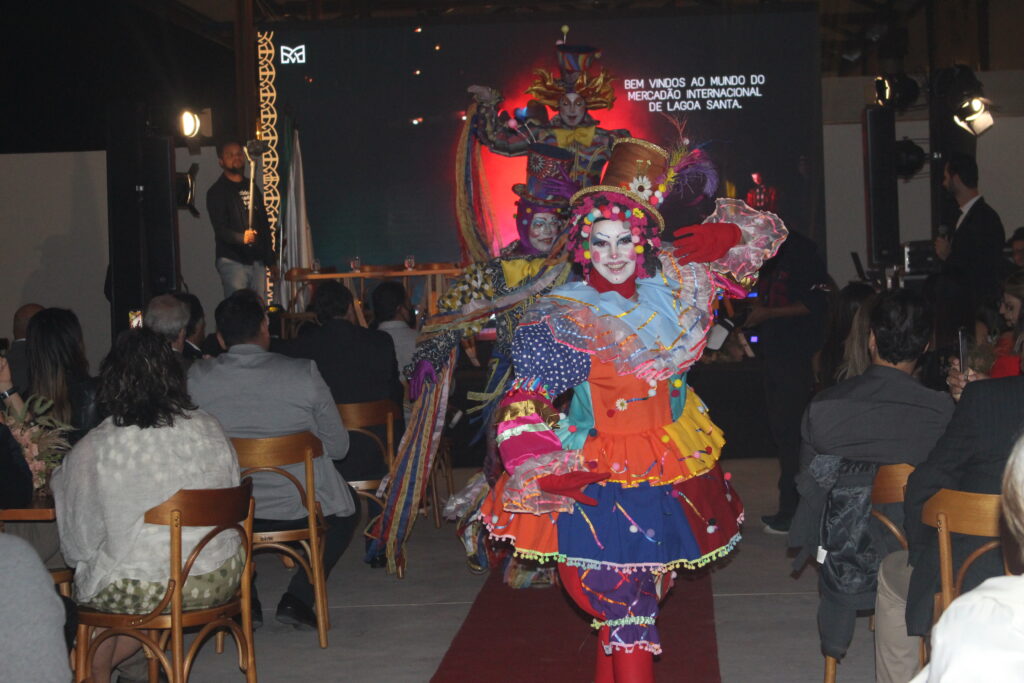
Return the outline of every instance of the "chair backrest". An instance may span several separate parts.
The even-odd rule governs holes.
[[[875,505],[902,503],[904,499],[904,494],[907,480],[914,467],[907,464],[880,465],[873,482],[871,501]],[[884,525],[893,535],[905,551],[908,547],[904,532],[886,514],[874,509],[870,513]]]
[[[394,436],[394,423],[396,416],[400,414],[401,408],[388,398],[381,400],[357,403],[345,403],[337,404],[337,409],[346,428],[349,432],[361,433],[371,438],[380,449],[383,459],[387,463],[389,470],[393,469],[395,449]],[[380,426],[385,428],[386,438],[383,440],[367,428]]]
[[[214,538],[223,533],[233,531],[238,534],[246,556],[246,564],[250,563],[253,513],[252,482],[249,478],[236,487],[219,489],[182,489],[160,504],[146,511],[144,521],[151,524],[168,526],[170,531],[170,580],[162,600],[142,621],[160,614],[169,603],[176,619],[180,619],[182,608],[180,588],[188,577],[195,562],[202,551]],[[214,527],[195,545],[183,565],[182,560],[182,527]]]
[[[160,504],[146,511],[144,521],[151,524],[162,525],[172,525],[175,510],[179,513],[178,523],[183,526],[198,527],[226,527],[244,521],[248,511],[252,488],[251,479],[241,483],[238,487],[219,489],[182,489]]]
[[[300,498],[310,514],[310,524],[312,525],[314,511],[318,510],[313,467],[313,460],[323,455],[323,446],[319,439],[310,432],[301,432],[282,436],[259,438],[231,438],[243,478],[256,472],[268,472],[285,478],[294,485]],[[281,467],[303,462],[306,486],[296,477]]]
[[[961,592],[965,575],[970,566],[982,555],[1000,546],[1000,495],[971,493],[941,489],[924,504],[922,515],[923,523],[938,529],[941,589],[940,615]],[[993,539],[972,552],[958,569],[954,583],[951,533],[984,537]]]
[[[904,501],[904,493],[908,478],[915,468],[911,465],[902,463],[880,466],[874,480],[872,490],[872,503],[877,504],[900,503]]]
[[[304,462],[307,456],[311,458],[319,457],[323,451],[322,442],[310,432],[300,432],[283,436],[259,438],[232,438],[231,440],[235,448],[240,467],[244,469],[263,467],[275,467]]]

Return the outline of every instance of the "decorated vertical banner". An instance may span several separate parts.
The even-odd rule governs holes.
[[[279,234],[281,199],[279,170],[279,153],[278,149],[276,71],[274,63],[275,49],[272,31],[259,31],[257,35],[258,78],[260,110],[259,129],[259,138],[266,143],[266,150],[262,156],[262,185],[265,207],[274,250],[279,253]],[[274,300],[276,293],[276,281],[267,274],[267,283],[268,301]]]

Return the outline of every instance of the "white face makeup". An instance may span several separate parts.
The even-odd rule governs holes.
[[[563,95],[559,101],[559,114],[563,123],[571,127],[578,126],[582,121],[587,111],[586,101],[577,93],[570,92]]]
[[[545,254],[549,252],[553,244],[558,231],[559,223],[558,217],[554,214],[548,213],[535,213],[532,218],[528,233],[528,239],[533,248],[540,252]]]
[[[620,220],[600,220],[593,224],[590,239],[591,262],[596,271],[612,284],[622,284],[632,277],[636,270],[636,254],[629,225]]]

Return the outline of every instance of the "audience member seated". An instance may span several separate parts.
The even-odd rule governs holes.
[[[820,599],[818,621],[823,653],[842,659],[851,640],[857,611],[874,607],[876,579],[879,560],[900,547],[893,536],[871,514],[870,489],[878,465],[904,463],[915,465],[923,461],[941,436],[955,409],[949,395],[923,387],[912,375],[930,340],[932,317],[920,296],[908,291],[898,290],[882,293],[870,313],[867,344],[872,362],[865,372],[821,392],[811,402],[803,415],[801,469],[797,482],[801,498],[789,535],[789,545],[803,549],[794,566],[798,571],[820,546],[830,549],[819,574]],[[885,506],[897,508],[883,510],[899,526],[903,516],[899,506]]]
[[[1024,421],[1024,376],[972,382],[965,389],[947,429],[927,458],[910,476],[905,494],[905,525],[909,549],[891,554],[880,566],[875,629],[876,651],[883,647],[888,653],[888,668],[877,673],[880,681],[908,681],[918,669],[919,636],[928,635],[933,615],[933,597],[940,587],[937,533],[934,529],[923,524],[921,517],[925,502],[941,488],[988,494],[999,493],[1005,465]],[[967,572],[963,588],[970,591],[986,579],[1003,573],[1001,553],[985,553]],[[984,543],[984,539],[953,536],[953,561],[957,566],[975,549]]]
[[[1018,271],[1009,277],[1003,284],[1003,293],[999,308],[1009,330],[997,337],[995,345],[996,359],[989,374],[994,378],[1016,376],[1021,374],[1022,322],[1021,310],[1024,303],[1024,271]]]
[[[186,327],[183,353],[186,358],[192,361],[203,358],[201,346],[206,336],[205,313],[199,298],[191,293],[183,292],[177,292],[172,295],[187,305],[189,309],[189,319]]]
[[[11,368],[13,383],[15,387],[24,392],[28,389],[29,382],[26,340],[29,321],[37,312],[44,310],[40,304],[29,303],[21,306],[14,312],[12,329],[13,338],[6,356]]]
[[[849,336],[857,313],[865,302],[876,294],[870,284],[859,282],[853,282],[842,288],[830,308],[824,344],[816,357],[816,384],[822,388],[829,388],[845,377],[839,377],[844,367],[846,341]]]
[[[0,509],[17,508],[26,507],[31,501],[33,493],[33,476],[26,460],[21,446],[12,434],[7,425],[0,423]],[[4,360],[0,357],[0,373],[3,373],[2,367]]]
[[[412,308],[405,289],[398,281],[388,281],[382,283],[375,288],[371,296],[374,318],[374,328],[387,333],[393,340],[399,374],[412,364],[412,357],[415,350],[418,333],[414,327]],[[411,407],[406,398],[403,404],[405,421],[410,421]]]
[[[871,364],[871,358],[868,346],[868,340],[870,332],[870,314],[877,301],[877,294],[862,302],[854,316],[850,328],[843,345],[843,358],[836,373],[836,377],[838,381],[849,379],[863,374]]]
[[[102,412],[96,400],[97,381],[89,375],[81,327],[74,313],[67,309],[49,308],[38,312],[29,320],[26,343],[29,372],[29,387],[24,396],[37,395],[53,401],[46,415],[71,426],[65,437],[72,446],[100,421]],[[5,525],[6,531],[22,537],[34,547],[46,566],[52,569],[65,567],[66,563],[61,555],[56,523],[49,522],[10,522]],[[7,408],[24,409],[21,388],[14,387],[10,377],[5,374],[0,376],[0,396],[4,396]]]
[[[24,540],[8,534],[0,534],[0,574],[3,578],[3,588],[0,592],[0,681],[12,683],[22,682],[66,683],[72,680],[64,631],[67,614],[61,599],[55,592],[50,574],[41,563],[35,551]]]
[[[312,303],[319,325],[304,327],[297,339],[275,343],[273,348],[291,357],[313,360],[329,389],[335,403],[355,403],[391,399],[397,407],[402,405],[403,390],[398,373],[393,342],[389,334],[360,327],[354,320],[353,296],[340,282],[328,281],[317,286]],[[347,457],[335,463],[346,481],[380,480],[388,471],[387,465],[381,457],[379,449],[368,436],[353,433]],[[402,415],[395,415],[396,424],[402,420]]]
[[[1007,241],[1007,245],[1011,251],[1011,260],[1014,267],[1019,268],[1024,268],[1024,227],[1018,227]]]
[[[325,456],[314,460],[315,491],[328,525],[323,551],[324,573],[328,576],[348,545],[359,520],[352,492],[330,461],[345,459],[350,442],[331,394],[314,362],[269,352],[269,326],[263,302],[253,290],[238,290],[219,304],[215,312],[218,338],[228,350],[216,358],[196,361],[189,372],[189,389],[198,406],[216,416],[231,438],[263,438],[309,431],[322,441]],[[255,531],[275,531],[306,526],[307,513],[292,483],[279,475],[258,472],[253,476],[255,505]],[[296,571],[277,608],[277,620],[307,630],[315,629],[313,589],[304,571]],[[302,462],[284,468],[302,482],[306,481]],[[262,623],[262,615],[257,604],[254,608],[254,622]]]
[[[186,390],[184,370],[162,337],[149,329],[133,329],[121,334],[101,367],[99,400],[110,415],[73,448],[51,479],[63,554],[74,569],[74,597],[81,607],[120,613],[145,614],[155,608],[166,591],[170,552],[167,527],[144,524],[144,513],[182,489],[234,487],[239,484],[239,470],[231,444],[216,419],[193,406]],[[236,535],[224,534],[213,540],[198,557],[184,586],[185,609],[209,608],[233,597],[244,565],[244,555]],[[139,649],[139,642],[122,635],[106,640],[97,650],[92,671],[94,683],[108,683],[112,668]],[[208,529],[183,530],[183,556],[189,554]]]
[[[955,599],[932,630],[930,662],[911,683],[945,683],[983,681],[1013,681],[1021,679],[1024,667],[1024,577],[999,575],[986,579],[981,585]],[[1002,486],[1002,508],[1003,518],[1013,540],[1018,564],[1024,560],[1024,440],[1018,440],[1007,463]]]
[[[163,337],[173,351],[186,372],[191,365],[193,359],[184,355],[186,331],[190,316],[188,305],[171,294],[164,294],[152,298],[146,306],[143,316],[144,327],[151,329]]]
[[[67,437],[72,446],[102,420],[102,414],[96,400],[98,381],[90,376],[81,327],[77,316],[68,309],[47,308],[33,316],[29,323],[27,337],[27,355],[29,363],[29,395],[39,395],[52,400],[53,405],[48,414],[71,426]]]

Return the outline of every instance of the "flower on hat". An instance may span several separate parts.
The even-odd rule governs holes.
[[[646,200],[653,194],[652,184],[650,180],[647,176],[637,176],[629,185],[629,189],[642,197]]]

